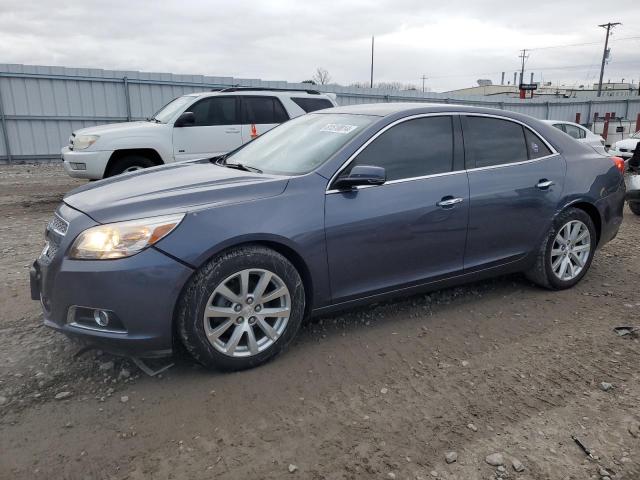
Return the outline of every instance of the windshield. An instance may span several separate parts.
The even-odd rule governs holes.
[[[167,123],[175,114],[178,111],[182,108],[187,104],[194,100],[194,97],[190,96],[183,96],[176,98],[167,104],[163,107],[150,118],[153,120],[155,120],[161,123]]]
[[[341,114],[307,114],[287,122],[259,137],[226,159],[226,164],[239,164],[268,173],[288,175],[298,175],[308,173],[324,163],[350,140],[378,118],[372,116]]]

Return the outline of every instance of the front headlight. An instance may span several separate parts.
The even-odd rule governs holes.
[[[94,144],[98,140],[99,136],[97,135],[79,135],[74,138],[73,149],[76,150],[83,150]]]
[[[88,259],[92,260],[113,259],[128,257],[136,254],[159,241],[175,229],[184,217],[184,214],[176,214],[108,224],[96,226],[83,231],[75,240],[69,251],[69,257],[73,259]]]

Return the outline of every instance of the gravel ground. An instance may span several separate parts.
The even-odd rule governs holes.
[[[235,374],[209,373],[186,359],[177,359],[174,367],[158,377],[147,377],[129,361],[92,351],[75,358],[79,346],[42,326],[39,305],[28,298],[28,266],[41,250],[43,229],[64,192],[83,183],[69,178],[56,166],[0,166],[0,206],[5,220],[0,226],[0,478],[55,478],[162,479],[179,478],[432,479],[640,479],[640,344],[637,338],[615,336],[613,326],[640,325],[639,272],[640,218],[625,210],[625,221],[617,238],[597,253],[589,275],[571,291],[549,292],[535,287],[517,275],[379,304],[308,322],[288,352],[266,366]],[[572,439],[575,434],[596,458],[591,460]]]

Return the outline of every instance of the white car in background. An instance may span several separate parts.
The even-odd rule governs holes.
[[[630,159],[637,148],[640,141],[640,130],[629,137],[625,139],[617,141],[610,149],[609,152],[612,155],[618,156],[626,160]]]
[[[543,120],[543,122],[551,125],[568,134],[568,135],[581,142],[589,145],[598,153],[605,155],[609,155],[605,148],[605,140],[599,135],[595,134],[588,129],[576,123],[564,121],[550,120]]]
[[[72,132],[68,145],[61,150],[65,171],[72,177],[90,179],[100,179],[126,172],[168,163],[223,155],[250,141],[257,136],[288,120],[312,111],[337,106],[335,95],[321,93],[314,90],[285,90],[244,87],[235,87],[213,92],[188,94],[172,100],[148,120],[132,122],[109,124],[85,128]]]

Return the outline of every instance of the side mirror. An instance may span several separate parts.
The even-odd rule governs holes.
[[[191,126],[195,124],[195,116],[193,112],[187,111],[183,113],[182,113],[174,123],[174,127],[182,127]]]
[[[349,174],[339,177],[334,184],[334,188],[339,189],[351,189],[357,186],[374,185],[381,185],[385,183],[386,179],[386,173],[384,167],[361,165],[356,165],[351,170]]]

